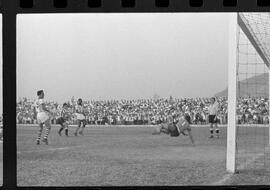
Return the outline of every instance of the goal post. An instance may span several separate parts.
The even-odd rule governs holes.
[[[229,23],[228,56],[228,116],[227,137],[227,144],[226,161],[226,165],[227,171],[234,173],[235,173],[236,169],[236,105],[237,93],[236,95],[237,89],[237,76],[236,78],[237,70],[237,40],[238,21],[237,23],[238,18],[238,14],[236,13],[230,13]]]
[[[235,173],[247,165],[251,170],[263,169],[270,164],[268,156],[270,141],[270,102],[270,27],[270,13],[230,13],[229,19],[228,48],[228,121],[227,132],[226,169],[228,172]]]

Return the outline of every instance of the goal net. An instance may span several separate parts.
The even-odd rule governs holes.
[[[270,13],[237,13],[237,23],[238,23],[236,31],[237,40],[236,47],[237,51],[236,56],[236,109],[235,142],[235,172],[240,173],[246,173],[255,172],[260,174],[269,173],[270,169],[269,132],[269,75],[270,53]]]

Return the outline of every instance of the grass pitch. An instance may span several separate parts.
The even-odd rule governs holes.
[[[172,137],[164,134],[158,135],[151,135],[153,127],[86,127],[84,136],[75,137],[73,134],[75,128],[70,127],[70,137],[58,136],[57,131],[60,126],[53,126],[49,138],[49,145],[35,145],[37,131],[37,127],[25,126],[17,126],[17,176],[18,186],[130,186],[175,185],[179,186],[184,185],[219,185],[270,184],[270,169],[265,169],[259,173],[250,172],[246,166],[241,166],[243,171],[239,174],[231,175],[226,172],[226,127],[220,127],[220,138],[208,139],[209,133],[209,127],[193,127],[192,130],[195,142],[193,147],[188,136]],[[239,138],[247,139],[253,135],[252,129],[247,128],[243,131],[245,135]],[[256,135],[264,139],[268,136],[262,127]],[[245,153],[250,147],[244,146],[240,149]]]

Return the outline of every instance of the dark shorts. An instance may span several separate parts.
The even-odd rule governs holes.
[[[81,124],[86,125],[86,119],[82,119],[84,120],[78,120],[78,124],[81,125]]]
[[[175,137],[179,136],[180,135],[178,131],[176,126],[173,124],[169,124],[168,129],[168,133],[169,131],[170,136]]]
[[[209,123],[217,123],[217,119],[215,119],[216,115],[209,115]]]
[[[187,120],[190,125],[191,123],[191,117],[189,115],[185,115],[185,119]]]
[[[56,124],[60,124],[61,125],[66,122],[64,118],[62,117],[61,117],[56,120]]]

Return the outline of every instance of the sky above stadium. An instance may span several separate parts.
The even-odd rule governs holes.
[[[156,13],[100,14],[30,14],[17,16],[17,98],[23,97],[36,98],[36,91],[44,88],[46,99],[61,102],[68,101],[71,97],[87,99],[129,99],[152,98],[154,94],[164,97],[209,97],[227,87],[227,67],[229,14],[223,13],[202,13],[198,14],[184,13]]]

